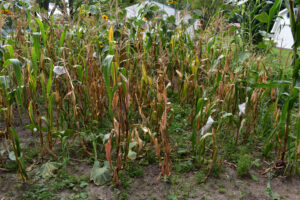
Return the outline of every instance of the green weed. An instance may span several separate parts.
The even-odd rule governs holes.
[[[252,165],[252,157],[249,155],[247,154],[243,154],[245,155],[240,155],[239,159],[238,157],[237,168],[237,175],[241,177],[243,177],[249,175],[250,170]]]

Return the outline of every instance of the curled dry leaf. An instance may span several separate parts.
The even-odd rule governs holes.
[[[106,157],[109,163],[110,168],[113,169],[112,164],[111,154],[111,150],[112,146],[111,147],[112,140],[111,142],[113,133],[113,131],[110,135],[110,136],[107,143],[106,142],[105,147]]]
[[[210,116],[207,121],[204,127],[202,127],[201,132],[201,134],[202,136],[206,134],[209,130],[214,122],[213,118]]]
[[[56,66],[53,68],[53,72],[59,76],[65,74],[66,72],[66,70],[64,66]]]
[[[239,116],[243,115],[244,113],[245,115],[246,110],[246,106],[247,102],[243,103],[238,105],[239,109]]]
[[[140,153],[142,149],[143,145],[143,143],[140,137],[139,138],[139,134],[137,128],[134,128],[133,132],[137,139],[136,139],[132,141],[136,141],[138,145],[138,152]],[[132,137],[133,139],[133,134]]]

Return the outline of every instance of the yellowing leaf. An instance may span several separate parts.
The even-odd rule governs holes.
[[[109,42],[110,44],[113,40],[113,26],[111,26],[109,32]]]
[[[54,171],[58,169],[60,165],[59,163],[53,162],[48,162],[44,164],[43,164],[40,169],[39,172],[40,175],[44,178],[48,178],[52,176],[53,176]]]

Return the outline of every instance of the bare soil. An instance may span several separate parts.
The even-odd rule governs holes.
[[[256,181],[249,178],[240,178],[236,176],[235,170],[229,167],[224,167],[224,171],[220,178],[209,178],[206,183],[199,184],[195,181],[193,172],[182,174],[172,175],[173,181],[162,179],[158,181],[156,179],[160,171],[159,167],[155,165],[151,165],[143,168],[144,174],[143,178],[133,178],[129,188],[126,192],[128,199],[137,200],[151,200],[182,199],[199,200],[210,199],[227,200],[232,199],[251,200],[274,199],[267,194],[266,191],[268,180],[267,176],[255,171],[250,172],[257,177]],[[21,199],[22,193],[29,189],[26,185],[21,184],[20,180],[15,173],[11,173],[0,171],[0,200],[17,199]],[[300,200],[300,179],[297,177],[277,177],[271,179],[271,185],[272,191],[277,193],[280,199]],[[120,194],[125,191],[120,187],[116,187],[111,185],[105,186],[97,186],[90,182],[85,189],[88,195],[87,199],[96,200],[108,200],[121,199]],[[89,176],[91,166],[84,164],[77,163],[77,169],[76,174],[80,176],[84,175]],[[63,197],[66,199],[73,193],[67,190],[63,190],[60,194],[55,194],[55,199],[59,199]]]
[[[219,178],[210,177],[206,182],[200,184],[195,181],[195,175],[196,171],[185,173],[178,173],[174,170],[170,178],[162,178],[157,180],[160,170],[159,165],[149,165],[143,167],[143,177],[137,178],[128,178],[129,187],[125,189],[119,186],[108,185],[104,186],[97,186],[86,178],[88,184],[83,190],[87,195],[86,199],[95,200],[113,200],[118,199],[143,200],[165,200],[169,199],[174,200],[178,199],[201,200],[209,199],[226,200],[236,199],[247,200],[265,200],[274,199],[266,191],[268,183],[268,179],[267,175],[262,173],[264,169],[253,169],[250,173],[257,178],[239,178],[236,174],[235,167],[222,163],[223,171]],[[32,189],[33,185],[41,188],[46,187],[55,187],[49,186],[47,181],[43,180],[35,182],[32,180],[25,184],[22,183],[16,172],[9,172],[1,168],[0,171],[0,200],[17,199],[22,199],[23,194]],[[300,200],[300,177],[274,177],[270,179],[271,187],[272,192],[277,194],[281,199],[294,200]],[[85,162],[75,159],[70,161],[67,169],[69,173],[77,177],[89,177],[92,166],[91,162]],[[17,130],[21,139],[23,147],[28,146],[34,147],[33,142],[28,138],[32,138],[32,133],[18,126]],[[70,197],[75,191],[66,188],[53,195],[52,199],[70,199]],[[32,165],[29,174],[33,180],[42,163],[32,160]],[[4,129],[4,123],[0,121],[0,130]],[[1,147],[4,141],[3,137],[0,141]],[[19,125],[19,120],[16,120],[15,125]],[[76,159],[78,155],[71,155]],[[48,157],[44,162],[52,158]],[[81,198],[72,198],[76,200]],[[32,199],[38,199],[33,197]]]

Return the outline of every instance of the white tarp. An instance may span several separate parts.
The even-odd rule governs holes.
[[[276,44],[276,47],[281,48],[292,49],[292,47],[294,43],[294,41],[290,25],[290,21],[288,9],[283,9],[285,10],[280,11],[277,18],[271,31],[272,34],[274,34],[273,39],[273,40]]]
[[[59,7],[57,6],[53,14],[56,15],[62,15],[62,13]],[[55,3],[49,3],[49,7],[48,14],[50,14],[55,5]],[[68,7],[69,1],[70,0],[65,0],[65,1],[67,8],[67,12],[69,13],[70,12]]]
[[[54,7],[56,5],[53,3],[49,3],[49,9],[48,14],[50,14],[50,13]],[[62,15],[62,13],[59,9],[58,7],[57,7],[54,12],[53,14],[56,15]]]
[[[193,25],[189,26],[186,31],[191,37],[194,37],[195,35],[195,33],[193,33],[201,28],[201,21],[199,19],[195,21]]]
[[[183,21],[184,23],[188,23],[188,20],[191,19],[191,16],[187,14],[182,17],[179,11],[173,8],[168,6],[154,1],[149,1],[149,0],[141,3],[130,6],[126,8],[127,14],[126,16],[129,20],[129,18],[138,17],[138,18],[142,16],[139,16],[139,10],[145,7],[146,4],[152,3],[158,6],[161,10],[165,11],[166,15],[165,13],[164,18],[166,18],[170,16],[174,16],[176,19],[176,25],[178,25]]]

